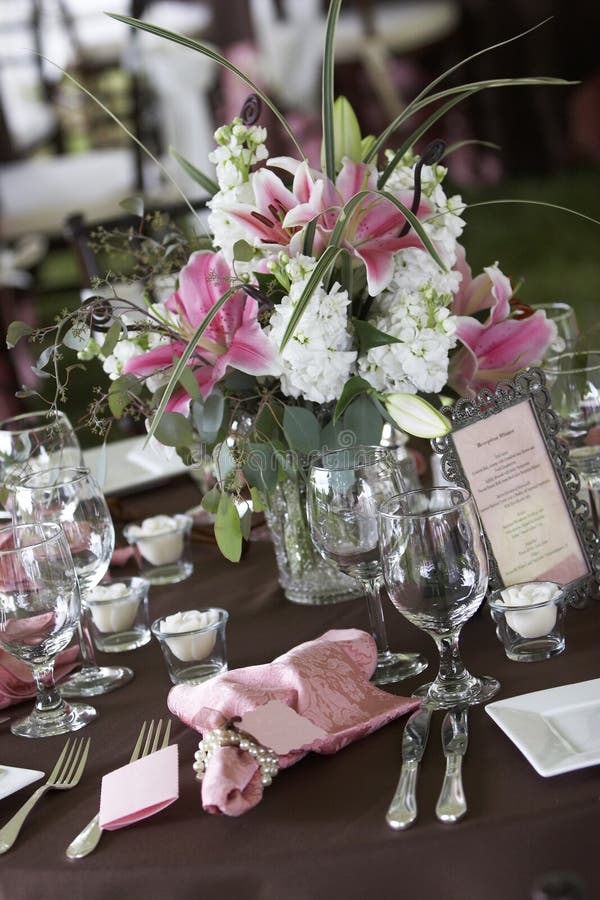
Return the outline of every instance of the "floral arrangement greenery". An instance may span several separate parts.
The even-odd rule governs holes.
[[[444,191],[446,147],[436,140],[417,156],[413,145],[455,104],[484,89],[535,84],[567,84],[556,78],[497,79],[441,89],[438,85],[467,60],[435,79],[379,136],[364,136],[349,102],[333,93],[333,41],[341,0],[331,0],[324,48],[322,171],[311,168],[286,120],[260,89],[216,52],[192,40],[126,16],[114,18],[210,56],[243,78],[253,92],[240,117],[216,130],[216,183],[175,153],[183,167],[209,191],[209,238],[197,234],[189,240],[171,228],[161,240],[143,230],[147,223],[140,209],[140,232],[127,234],[146,280],[156,277],[144,311],[116,295],[111,301],[94,298],[36,336],[52,340],[40,355],[36,370],[45,379],[50,368],[57,380],[56,403],[64,399],[65,386],[79,362],[58,373],[64,346],[76,350],[81,360],[99,356],[112,382],[107,392],[100,387],[90,407],[90,422],[105,432],[112,419],[129,414],[147,419],[149,436],[176,450],[188,464],[212,453],[219,483],[204,498],[204,506],[216,516],[215,533],[223,554],[236,561],[250,526],[248,510],[241,515],[235,498],[249,490],[257,510],[284,477],[295,477],[311,454],[350,443],[379,444],[384,421],[413,435],[430,438],[447,433],[450,424],[440,411],[445,396],[471,394],[540,361],[557,333],[545,316],[516,302],[510,281],[494,263],[473,279],[460,241],[465,203]],[[259,123],[261,99],[281,122],[297,150],[293,157],[269,157],[267,132]],[[393,146],[398,129],[423,110],[429,112],[409,138]],[[13,323],[8,334],[9,346],[32,331],[24,323]],[[164,296],[156,301],[157,284]]]

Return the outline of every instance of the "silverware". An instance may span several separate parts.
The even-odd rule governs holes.
[[[28,814],[43,795],[50,789],[68,790],[76,786],[81,778],[88,758],[90,739],[82,739],[70,745],[70,739],[66,742],[53,770],[45,783],[39,788],[0,831],[0,855],[12,847]]]
[[[130,759],[131,763],[152,753],[159,749],[163,749],[169,744],[171,725],[171,721],[168,722],[159,748],[159,744],[163,720],[159,720],[154,731],[154,720],[151,720],[144,743],[144,738],[147,722],[143,723]],[[68,846],[66,852],[67,857],[71,859],[78,859],[86,856],[96,848],[102,835],[102,830],[100,826],[98,813],[85,827]]]
[[[462,783],[462,760],[467,749],[468,741],[468,731],[467,708],[449,710],[446,714],[442,724],[442,744],[446,758],[446,769],[441,791],[436,806],[436,815],[439,820],[446,823],[454,823],[463,817],[467,810],[467,806]]]
[[[431,709],[424,705],[411,715],[406,724],[403,735],[402,744],[402,768],[397,788],[386,816],[387,823],[394,829],[406,829],[414,822],[417,816],[416,791],[416,783],[418,767],[424,753],[428,737],[431,715]]]

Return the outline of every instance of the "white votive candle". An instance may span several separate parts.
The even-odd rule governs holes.
[[[161,633],[170,635],[165,642],[175,657],[184,662],[189,662],[203,659],[210,655],[215,645],[218,629],[209,627],[218,624],[220,612],[216,608],[204,611],[194,610],[179,612],[165,618],[160,624]],[[174,633],[179,636],[173,638]]]
[[[505,613],[506,621],[509,627],[523,638],[537,638],[547,635],[554,629],[557,619],[557,605],[553,601],[560,592],[560,586],[551,582],[534,582],[509,587],[501,590],[502,602],[507,607],[519,607],[519,609]]]
[[[154,566],[160,566],[174,563],[181,557],[183,549],[185,536],[185,529],[177,518],[165,515],[159,515],[145,519],[140,525],[130,525],[129,534],[134,539],[141,554],[147,562]]]
[[[127,630],[135,622],[141,597],[127,585],[123,583],[116,582],[108,585],[98,585],[88,596],[88,603],[95,626],[103,633],[113,633]]]

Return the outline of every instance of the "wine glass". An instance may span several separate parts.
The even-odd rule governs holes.
[[[386,501],[379,508],[380,547],[384,581],[393,605],[407,620],[429,634],[436,643],[440,656],[439,673],[434,681],[418,689],[414,694],[425,697],[432,708],[447,708],[462,704],[470,705],[489,700],[499,689],[499,681],[488,677],[474,677],[466,670],[459,653],[459,637],[462,626],[479,608],[486,593],[488,578],[488,561],[477,511],[471,493],[457,486],[407,492]]]
[[[307,509],[312,539],[322,556],[336,564],[341,571],[362,583],[366,596],[371,630],[377,646],[378,660],[373,679],[375,684],[393,683],[419,673],[427,667],[427,661],[418,653],[396,653],[389,650],[381,598],[381,565],[379,555],[377,508],[380,503],[404,488],[393,454],[381,447],[359,446],[327,453],[311,466],[308,482]]]
[[[56,656],[69,644],[80,617],[80,597],[74,565],[64,533],[57,523],[38,523],[21,525],[8,525],[0,529],[0,645],[12,656],[31,667],[38,696],[33,712],[25,718],[11,721],[12,734],[27,737],[47,737],[77,730],[94,720],[97,714],[94,708],[85,704],[69,704],[59,695],[54,682],[54,664]]]
[[[6,504],[11,485],[31,472],[58,466],[74,466],[83,465],[83,456],[77,437],[72,425],[66,415],[60,411],[37,411],[19,415],[0,421],[0,485],[4,485],[4,496],[0,499]]]
[[[559,418],[559,435],[569,444],[570,460],[580,477],[584,497],[589,503],[597,521],[600,510],[600,351],[581,350],[551,357],[543,365],[552,406]]]
[[[134,675],[130,669],[120,666],[98,667],[90,634],[86,596],[101,581],[108,569],[114,548],[114,530],[111,517],[100,486],[86,467],[59,467],[28,475],[16,484],[13,490],[13,514],[19,522],[56,521],[62,526],[70,548],[80,588],[82,612],[79,636],[83,665],[80,671],[61,682],[60,690],[63,696],[93,696],[105,693],[127,683]]]
[[[572,350],[575,346],[579,337],[579,328],[575,311],[572,306],[564,302],[547,302],[549,303],[531,304],[534,311],[541,310],[545,311],[547,319],[555,323],[557,330],[557,340],[550,346],[550,353],[559,353]]]

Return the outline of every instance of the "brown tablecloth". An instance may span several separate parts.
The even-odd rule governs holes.
[[[445,766],[439,736],[442,713],[435,714],[418,784],[419,820],[404,834],[389,830],[384,817],[399,776],[404,718],[331,757],[310,756],[277,777],[257,808],[237,819],[207,815],[201,810],[199,788],[191,768],[198,736],[175,720],[172,733],[180,752],[180,798],[169,808],[138,825],[105,834],[95,852],[81,861],[67,861],[64,852],[69,842],[98,810],[101,775],[127,762],[142,720],[165,715],[169,685],[160,649],[154,641],[142,649],[119,656],[98,654],[100,662],[121,660],[136,671],[133,683],[94,701],[101,715],[86,731],[93,740],[88,765],[80,786],[69,792],[50,791],[31,814],[15,846],[0,861],[1,900],[125,900],[239,898],[243,900],[318,900],[325,897],[439,900],[529,900],[533,881],[551,871],[568,871],[584,880],[586,900],[600,898],[600,862],[596,848],[600,823],[600,770],[594,767],[551,778],[542,779],[479,706],[470,713],[470,742],[463,778],[470,811],[462,823],[451,827],[438,823],[433,813]],[[288,603],[278,586],[272,548],[268,542],[256,542],[238,566],[223,560],[214,546],[194,543],[195,574],[182,584],[151,589],[151,616],[207,605],[221,605],[229,610],[228,645],[230,668],[262,663],[332,627],[368,627],[365,606],[360,600],[317,609]],[[502,681],[501,698],[600,676],[600,605],[568,613],[566,653],[556,659],[533,665],[507,662],[485,609],[463,629],[463,657],[473,673],[493,674]],[[50,771],[65,738],[35,741],[15,738],[4,724],[0,728],[0,762]],[[131,499],[133,514],[186,508],[197,501],[192,485],[187,481]],[[386,615],[392,647],[424,651],[434,667],[437,655],[429,638],[405,622],[386,600]],[[6,822],[30,794],[32,787],[0,801],[0,824]],[[423,675],[395,690],[406,694],[424,679]]]

